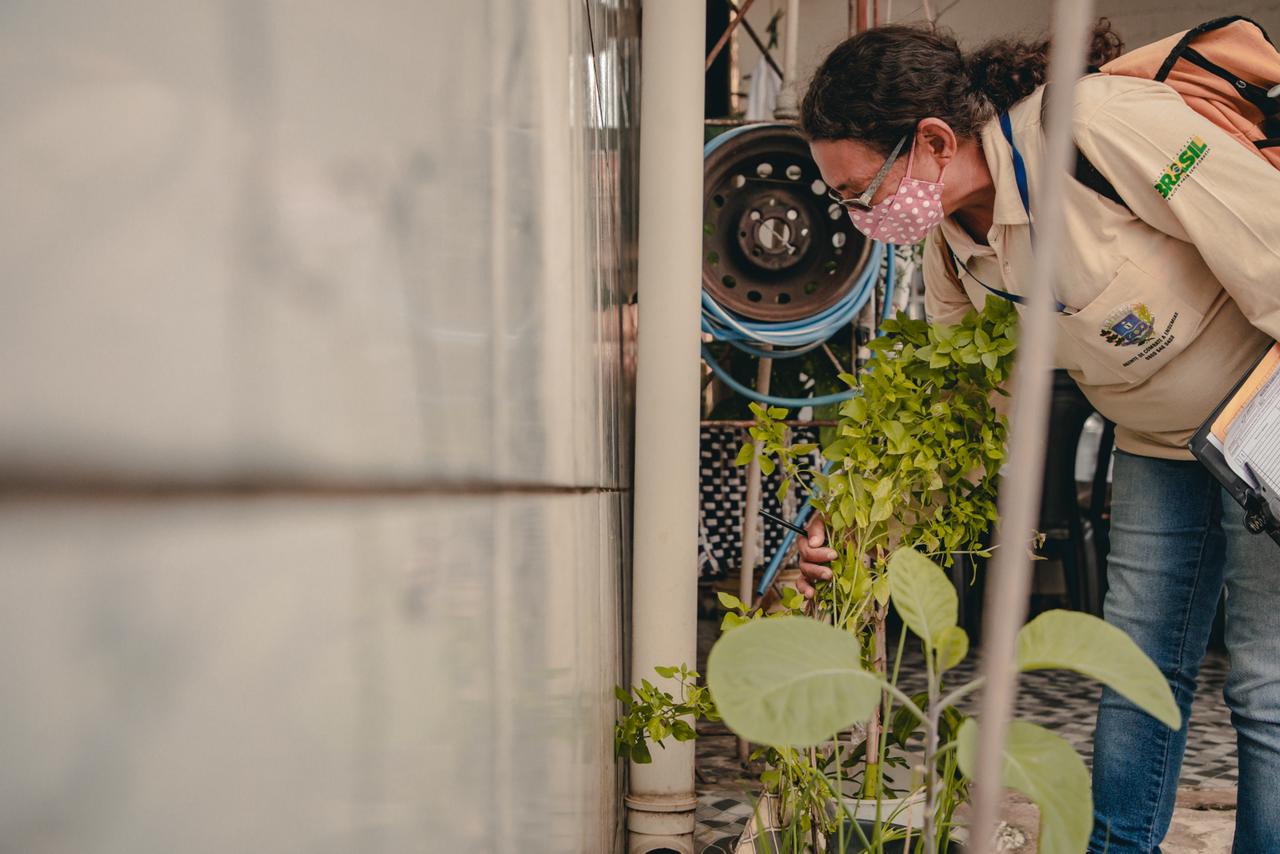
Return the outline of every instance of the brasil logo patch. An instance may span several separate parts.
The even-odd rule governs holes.
[[[1099,334],[1111,344],[1118,347],[1140,345],[1146,343],[1152,336],[1154,329],[1154,318],[1148,307],[1143,303],[1128,303],[1115,308],[1105,319]]]
[[[1198,135],[1191,138],[1175,159],[1153,185],[1165,200],[1171,198],[1183,181],[1203,160],[1209,150],[1207,143]]]

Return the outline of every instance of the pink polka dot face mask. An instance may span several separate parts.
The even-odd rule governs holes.
[[[848,208],[850,219],[858,230],[871,239],[892,244],[913,244],[923,240],[930,230],[940,224],[944,216],[941,203],[944,185],[942,181],[945,165],[937,183],[911,177],[915,150],[914,141],[909,155],[906,172],[896,192],[867,211]]]

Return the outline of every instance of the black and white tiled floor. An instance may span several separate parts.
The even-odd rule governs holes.
[[[1192,712],[1180,786],[1196,788],[1235,786],[1236,778],[1235,734],[1222,693],[1228,669],[1226,654],[1210,651],[1202,663],[1197,693]],[[1092,737],[1101,687],[1097,683],[1066,671],[1040,671],[1020,675],[1016,717],[1039,724],[1057,732],[1070,742],[1087,762],[1091,765]],[[924,689],[923,674],[920,665],[907,671],[901,682],[910,692]],[[962,684],[972,677],[972,659],[953,672],[952,685]]]
[[[752,806],[745,795],[734,796],[723,793],[700,794],[696,814],[695,850],[703,854],[732,854],[734,846],[746,825],[752,811]]]
[[[698,743],[699,803],[697,814],[696,849],[704,854],[719,854],[730,851],[750,815],[754,779],[737,764],[734,737],[718,726],[701,730]],[[1210,651],[1202,664],[1180,784],[1184,788],[1234,788],[1237,777],[1235,734],[1221,693],[1229,666],[1225,654]],[[1092,736],[1100,687],[1095,682],[1060,671],[1044,671],[1021,675],[1016,717],[1054,729],[1074,745],[1087,762],[1091,762]],[[923,673],[906,661],[899,683],[910,693],[923,688]],[[963,684],[971,674],[964,669],[973,666],[967,662],[954,672],[953,684]]]

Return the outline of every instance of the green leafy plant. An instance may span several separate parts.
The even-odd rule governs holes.
[[[695,737],[694,725],[700,720],[720,721],[714,702],[705,687],[698,684],[699,674],[683,665],[656,667],[655,672],[661,678],[675,681],[680,693],[679,699],[670,692],[661,690],[646,679],[629,690],[615,685],[615,695],[623,706],[623,713],[615,723],[614,734],[615,755],[644,765],[652,761],[649,742],[661,744],[668,736],[684,742]],[[757,620],[805,614],[808,602],[792,588],[786,588],[776,609],[768,613],[762,608],[751,608],[731,594],[720,592],[717,596],[726,610],[722,625],[722,631]],[[764,758],[769,769],[762,779],[767,790],[777,792],[782,788],[783,776],[771,772],[783,767],[790,761],[787,754],[765,747],[752,758]],[[794,768],[787,778],[793,778],[804,772]]]
[[[895,707],[924,727],[922,760],[926,806],[919,850],[931,854],[948,844],[956,806],[962,801],[977,755],[977,726],[971,718],[953,726],[959,702],[982,685],[980,677],[958,686],[949,686],[946,674],[967,657],[968,637],[956,623],[956,593],[943,569],[912,548],[898,548],[887,563],[890,598],[905,624],[899,659],[908,630],[923,646],[928,689],[924,698],[906,696],[894,679],[864,667],[862,651],[848,631],[805,618],[753,621],[721,636],[708,661],[708,688],[725,723],[737,733],[756,742],[797,750],[829,742],[840,731],[865,719],[882,704],[890,714]],[[1125,634],[1090,615],[1053,610],[1032,620],[1018,634],[1018,670],[1065,669],[1099,680],[1172,729],[1179,726],[1181,717],[1167,683],[1156,667]],[[1010,729],[1003,764],[1003,784],[1032,798],[1041,811],[1041,854],[1076,854],[1086,848],[1091,826],[1091,785],[1083,762],[1065,740],[1048,730],[1026,722],[1015,722]],[[838,828],[850,827],[866,850],[880,850],[883,839],[865,839],[856,821],[840,822]],[[817,779],[829,798],[844,809],[838,783],[823,775]],[[830,834],[834,824],[823,816],[814,816]]]
[[[683,674],[681,702],[645,683],[633,693],[618,690],[627,705],[618,732],[619,754],[647,762],[645,741],[678,736],[667,718],[721,712],[722,691],[733,711],[729,726],[762,746],[754,755],[768,765],[761,781],[791,818],[787,836],[799,851],[805,835],[844,826],[832,804],[851,782],[878,805],[891,794],[882,775],[885,764],[900,764],[913,736],[923,731],[926,746],[923,770],[929,845],[949,839],[952,812],[966,793],[958,746],[964,724],[955,705],[964,693],[942,695],[944,674],[967,657],[969,639],[956,624],[956,594],[948,581],[938,586],[930,557],[947,566],[958,553],[988,555],[981,539],[996,517],[996,479],[1005,454],[1007,423],[995,406],[1012,369],[1017,315],[1006,301],[990,300],[983,312],[970,312],[958,325],[946,326],[900,317],[884,322],[871,365],[860,379],[843,373],[840,378],[861,393],[840,407],[837,427],[823,439],[827,471],[811,467],[812,444],[789,443],[785,408],[750,405],[756,421],[736,461],[743,466],[758,456],[762,472],[784,471],[779,500],[791,490],[803,491],[826,525],[828,544],[836,550],[831,581],[820,584],[812,602],[784,587],[778,620],[724,593],[721,648],[739,635],[798,636],[770,651],[761,645],[757,670],[744,666],[708,697],[712,705],[688,710]],[[929,691],[911,698],[896,689],[896,671],[906,634],[900,637],[893,675],[889,673],[885,626],[891,599],[907,625],[926,645]],[[755,697],[782,720],[811,727],[782,738],[739,714]],[[878,822],[873,840],[860,839],[872,851],[901,832]],[[816,667],[813,639],[834,639]],[[841,741],[841,732],[865,723],[862,740]],[[931,571],[909,569],[912,558],[890,555],[916,555]],[[824,709],[827,717],[805,718],[814,709]]]
[[[989,300],[981,312],[971,311],[956,325],[932,324],[902,316],[883,322],[882,335],[870,344],[875,358],[861,378],[842,374],[842,379],[861,393],[841,406],[834,438],[821,451],[831,468],[827,473],[810,465],[811,444],[789,444],[785,425],[786,409],[751,404],[756,422],[738,456],[740,466],[759,456],[761,468],[767,475],[778,465],[786,475],[779,489],[780,500],[791,489],[802,489],[825,523],[828,545],[837,551],[830,582],[819,587],[816,615],[853,634],[862,645],[864,662],[883,675],[886,671],[885,625],[889,593],[885,572],[888,555],[900,545],[916,547],[948,566],[960,552],[987,556],[981,540],[996,517],[997,476],[1005,455],[1008,422],[994,405],[1010,375],[1016,343],[1017,314],[1006,300]],[[864,792],[875,797],[882,782],[877,753],[867,750]],[[877,743],[882,718],[874,711],[868,727],[868,741]]]
[[[630,691],[615,686],[615,695],[624,706],[624,713],[615,724],[614,737],[615,756],[643,764],[651,763],[652,758],[648,743],[652,741],[660,746],[668,736],[680,741],[692,740],[697,736],[693,724],[700,719],[719,721],[719,715],[706,688],[697,684],[699,674],[682,665],[655,667],[655,673],[665,679],[677,679],[680,691],[680,698],[655,686],[646,679]]]

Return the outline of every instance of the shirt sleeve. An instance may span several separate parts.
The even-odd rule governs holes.
[[[923,254],[923,273],[925,288],[925,304],[926,314],[931,321],[946,324],[954,324],[960,321],[968,311],[974,308],[962,284],[952,271],[948,262],[944,257],[945,249],[939,229],[934,229],[926,238]]]
[[[1074,128],[1077,145],[1094,166],[1111,181],[1134,214],[1159,231],[1195,246],[1214,275],[1252,324],[1275,339],[1280,336],[1280,172],[1222,129],[1191,109],[1173,89],[1162,83],[1135,78],[1111,79],[1105,97],[1092,106],[1078,96]]]

